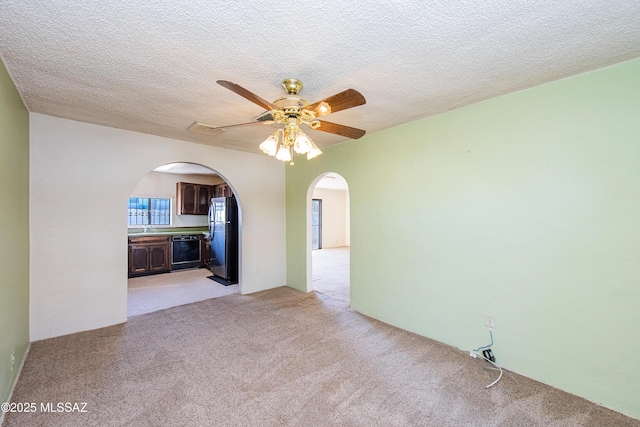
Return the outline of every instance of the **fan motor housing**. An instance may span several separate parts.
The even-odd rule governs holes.
[[[291,107],[302,109],[303,108],[310,104],[307,100],[297,96],[287,96],[289,97],[284,97],[276,100],[272,103],[281,109],[285,109]]]

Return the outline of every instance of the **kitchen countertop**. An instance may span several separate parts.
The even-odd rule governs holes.
[[[128,230],[128,237],[141,236],[150,236],[173,235],[195,235],[202,234],[206,236],[209,234],[208,231],[195,229],[179,229],[171,230],[163,229],[154,230],[150,231],[144,232],[142,230],[138,231]]]

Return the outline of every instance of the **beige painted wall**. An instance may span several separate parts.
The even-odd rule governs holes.
[[[30,190],[31,216],[31,340],[37,340],[125,322],[127,318],[127,234],[126,201],[137,184],[152,169],[170,162],[186,162],[202,164],[218,172],[232,187],[238,199],[241,218],[240,290],[243,294],[285,285],[285,235],[284,164],[268,157],[223,149],[31,113]]]
[[[3,226],[2,239],[0,246],[0,404],[7,400],[29,343],[29,159],[29,116],[16,88],[0,60],[0,222]],[[15,354],[15,365],[11,368],[11,353]],[[0,411],[0,424],[4,415]]]
[[[348,226],[348,190],[338,190],[315,188],[313,194],[313,199],[322,199],[322,248],[330,248],[348,246],[348,237],[349,233]]]
[[[142,197],[167,198],[171,199],[172,213],[172,227],[208,226],[207,215],[177,215],[176,204],[176,183],[183,182],[211,185],[221,184],[225,181],[217,175],[210,176],[197,174],[177,174],[157,172],[148,172],[136,185],[131,193],[130,197]]]

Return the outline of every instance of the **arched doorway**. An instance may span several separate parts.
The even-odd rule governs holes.
[[[231,185],[218,172],[199,164],[182,162],[165,164],[150,171],[133,187],[128,203],[128,297],[127,308],[128,316],[143,314],[239,292],[239,273],[240,211],[238,202]],[[221,233],[216,218],[222,213],[224,217],[222,223],[226,233]],[[226,213],[209,207],[226,206]],[[212,245],[214,226],[216,239]],[[219,244],[221,234],[223,245]],[[230,244],[225,248],[224,241]]]
[[[350,301],[350,213],[349,190],[346,180],[340,175],[336,173],[325,173],[318,177],[309,187],[307,204],[308,208],[308,247],[309,255],[308,290],[313,290],[326,296],[348,302]]]

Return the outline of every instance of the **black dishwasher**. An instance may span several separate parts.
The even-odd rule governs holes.
[[[195,268],[199,266],[201,262],[201,242],[200,235],[177,235],[172,237],[172,256],[171,269],[173,270],[191,268]]]

